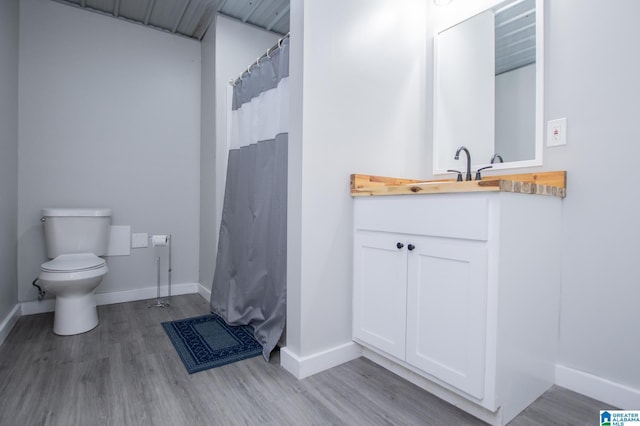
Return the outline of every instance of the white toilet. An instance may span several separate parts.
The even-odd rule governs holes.
[[[54,333],[60,335],[73,335],[89,331],[98,325],[98,318],[94,292],[108,271],[105,260],[99,257],[105,255],[107,251],[110,221],[112,213],[110,209],[78,209],[46,208],[42,210],[43,216],[45,240],[48,258],[54,259],[42,264],[38,280],[45,290],[56,296],[54,324]]]

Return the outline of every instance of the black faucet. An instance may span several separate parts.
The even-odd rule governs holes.
[[[490,163],[493,164],[497,160],[499,160],[500,163],[502,163],[504,162],[502,156],[498,154],[496,152],[491,159]]]
[[[458,161],[459,157],[460,151],[464,151],[467,157],[466,179],[464,180],[469,181],[473,180],[472,179],[471,172],[471,162],[469,150],[464,146],[460,146],[456,151],[454,159]]]
[[[457,179],[455,179],[459,182],[461,182],[463,181],[462,177],[462,173],[460,171],[451,169],[448,169],[447,172],[456,173],[457,173]]]
[[[477,169],[476,173],[475,180],[478,181],[482,179],[481,175],[481,171],[483,170],[492,168],[492,165],[488,165],[490,166],[487,166]]]

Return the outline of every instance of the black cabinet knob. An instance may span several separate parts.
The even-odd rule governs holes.
[[[396,246],[398,249],[402,249],[404,246],[404,244],[400,242],[399,241],[396,245]]]
[[[408,248],[409,251],[413,251],[415,249],[415,245],[411,244],[409,244],[407,248]]]

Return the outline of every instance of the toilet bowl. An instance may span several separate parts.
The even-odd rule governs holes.
[[[99,322],[94,292],[108,271],[105,260],[100,257],[105,255],[107,251],[109,229],[112,211],[105,208],[92,209],[84,208],[44,208],[42,218],[47,256],[51,260],[42,264],[37,281],[48,292],[56,296],[53,332],[59,335],[72,335],[86,332],[96,327]]]
[[[95,328],[98,324],[98,318],[94,292],[108,271],[105,261],[91,253],[79,253],[77,254],[63,254],[48,262],[42,264],[38,280],[43,286],[45,290],[56,296],[56,301],[54,323],[54,333],[60,335],[70,335],[82,333]]]

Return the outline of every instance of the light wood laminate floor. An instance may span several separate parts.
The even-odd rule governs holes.
[[[20,319],[0,349],[0,425],[79,425],[431,425],[479,425],[483,423],[369,361],[361,358],[299,381],[280,367],[277,352],[268,364],[260,357],[189,375],[159,323],[208,313],[208,302],[198,295],[174,296],[170,308],[147,308],[148,301],[99,306],[100,324],[96,329],[80,335],[63,337],[52,334],[53,313],[25,316]],[[553,387],[512,422],[513,426],[538,425],[596,425],[600,409],[609,408],[604,404],[562,388]]]

